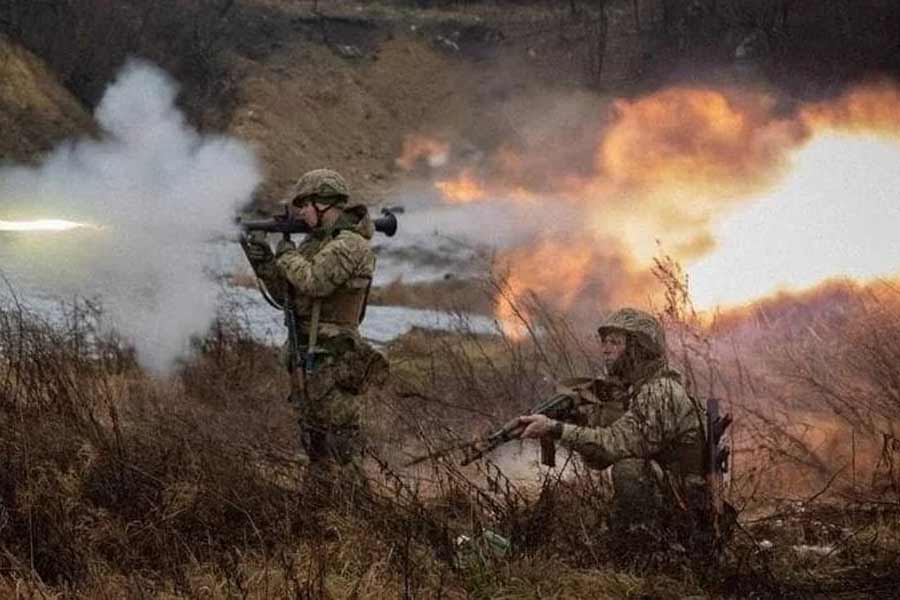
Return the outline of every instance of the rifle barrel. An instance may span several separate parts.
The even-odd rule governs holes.
[[[481,458],[503,444],[514,439],[518,439],[524,429],[518,422],[518,417],[509,421],[500,429],[490,434],[474,446],[474,451],[466,455],[460,465],[465,466]],[[575,408],[577,403],[570,393],[558,393],[532,407],[528,414],[542,414],[554,419],[561,419]]]

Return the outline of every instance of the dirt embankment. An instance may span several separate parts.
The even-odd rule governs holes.
[[[55,75],[43,61],[11,41],[6,36],[0,35],[0,133],[0,162],[20,162],[32,160],[35,156],[50,149],[61,140],[93,131],[94,125],[91,116],[79,102],[61,85]]]
[[[521,9],[513,15],[399,8],[375,3],[329,2],[313,12],[311,3],[291,3],[278,0],[238,0],[229,11],[213,19],[186,12],[183,18],[201,25],[205,52],[198,51],[197,60],[213,63],[218,83],[209,84],[213,67],[191,80],[191,64],[164,65],[183,82],[181,103],[202,129],[210,123],[256,145],[266,169],[266,182],[258,195],[264,205],[279,197],[300,172],[326,165],[340,170],[363,199],[379,199],[403,173],[395,163],[406,135],[416,131],[456,138],[483,149],[513,135],[508,105],[528,87],[539,88],[556,79],[571,83],[569,75],[538,64],[517,40],[520,33],[544,27],[546,18],[555,19],[556,11]],[[103,87],[95,80],[115,76],[113,66],[134,54],[153,60],[166,45],[152,36],[159,11],[147,11],[149,39],[126,46],[117,36],[94,35],[112,27],[106,20],[84,16],[76,28],[47,28],[54,36],[96,39],[89,57],[97,66],[91,78],[72,75],[68,55],[56,47],[77,48],[72,44],[37,43],[32,34],[22,38],[47,55],[38,59],[22,48],[3,40],[0,91],[0,124],[4,124],[3,157],[18,161],[30,159],[62,139],[91,129],[90,104],[98,100]],[[219,90],[198,114],[196,98],[209,96],[212,88]],[[68,93],[59,82],[73,86]]]
[[[480,18],[465,19],[457,15],[414,12],[313,15],[305,10],[280,6],[277,11],[254,12],[243,41],[235,44],[234,68],[242,75],[229,131],[257,144],[268,171],[262,198],[277,197],[302,171],[326,165],[339,169],[363,198],[379,200],[404,172],[395,163],[406,135],[417,132],[459,139],[486,149],[513,134],[507,109],[510,97],[531,85],[520,60],[527,55],[500,46],[505,34],[494,25],[486,25]]]
[[[377,59],[345,59],[327,47],[300,41],[265,62],[247,66],[250,75],[240,83],[240,101],[231,125],[232,132],[257,144],[268,172],[266,195],[283,191],[299,174],[309,169],[326,166],[340,170],[362,194],[369,195],[382,190],[397,170],[392,160],[399,154],[404,135],[428,118],[426,114],[442,103],[460,104],[459,96],[453,98],[454,81],[450,78],[431,79],[431,73],[450,70],[446,59],[417,43],[390,41],[380,48]]]

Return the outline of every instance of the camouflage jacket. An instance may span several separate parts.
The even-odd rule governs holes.
[[[358,327],[370,283],[374,274],[376,258],[369,244],[374,232],[374,225],[363,205],[345,207],[345,213],[333,228],[312,233],[295,249],[284,252],[276,259],[257,268],[257,274],[275,299],[282,303],[289,291],[294,294],[294,302],[302,344],[308,334],[313,302],[318,299],[322,304],[318,336],[324,341],[342,336],[358,339]]]
[[[681,383],[677,372],[664,368],[635,388],[623,414],[608,426],[596,427],[564,424],[561,444],[581,454],[587,464],[593,468],[602,469],[626,458],[640,458],[656,460],[663,468],[690,474],[702,474],[705,418],[701,408],[690,397]]]

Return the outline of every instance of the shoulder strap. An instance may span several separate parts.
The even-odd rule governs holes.
[[[320,322],[322,302],[321,298],[315,298],[312,303],[308,342],[306,352],[306,358],[304,367],[307,375],[311,375],[315,368],[315,362],[316,346],[318,342],[318,331]]]
[[[362,306],[359,314],[358,323],[362,323],[366,315],[366,311],[371,288],[372,284],[372,278],[369,278],[368,283],[366,287],[364,296],[362,302]]]

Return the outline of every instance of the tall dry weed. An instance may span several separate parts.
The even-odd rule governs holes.
[[[900,502],[900,490],[897,485],[896,454],[897,425],[900,415],[900,293],[889,284],[868,289],[854,289],[856,301],[833,307],[827,316],[781,336],[767,350],[768,364],[785,391],[783,403],[787,409],[819,415],[821,419],[830,418],[837,442],[821,444],[808,460],[820,468],[838,461],[848,468],[842,483],[861,493],[888,493],[896,502]]]
[[[78,315],[63,328],[54,327],[19,306],[0,310],[0,368],[3,374],[0,435],[3,477],[0,486],[0,505],[4,506],[3,549],[9,569],[26,569],[49,581],[80,581],[99,563],[122,572],[148,568],[175,574],[192,561],[211,559],[231,547],[263,548],[298,525],[301,513],[284,508],[295,505],[291,482],[292,437],[286,434],[279,445],[278,428],[264,418],[245,419],[250,412],[266,414],[265,406],[275,401],[263,386],[251,405],[240,386],[220,386],[222,372],[205,374],[204,363],[223,366],[223,344],[231,344],[232,360],[256,367],[258,373],[275,372],[277,362],[273,352],[237,338],[214,337],[195,366],[182,372],[182,381],[159,382],[142,375],[119,339],[103,336],[93,320]],[[275,463],[266,471],[256,467],[263,460]],[[262,443],[261,434],[270,435],[269,443]]]

